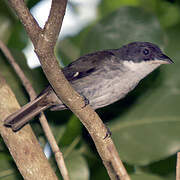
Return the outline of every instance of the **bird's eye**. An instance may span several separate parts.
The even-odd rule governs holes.
[[[143,51],[144,55],[148,55],[149,54],[149,50],[148,49],[144,49]]]

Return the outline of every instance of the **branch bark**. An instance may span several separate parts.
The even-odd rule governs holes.
[[[50,179],[55,180],[59,179],[56,176],[44,154],[37,140],[32,131],[31,127],[28,125],[21,130],[21,131],[14,133],[11,129],[7,128],[2,124],[4,124],[3,120],[12,113],[19,109],[20,107],[14,95],[9,87],[6,83],[2,76],[0,75],[0,114],[1,114],[0,119],[0,133],[10,152],[16,164],[24,179],[31,180],[48,180]]]
[[[46,118],[43,112],[42,112],[39,118],[41,125],[43,129],[53,152],[58,166],[62,176],[64,180],[69,180],[69,176],[68,173],[64,160],[62,153],[59,148],[54,137],[52,132],[49,126]],[[29,95],[31,100],[34,100],[36,97],[37,96],[30,82],[26,77],[24,73],[15,60],[11,53],[3,42],[0,39],[0,48],[6,57],[7,59],[14,69],[16,73],[19,77],[26,90]]]
[[[39,58],[44,72],[47,78],[54,89],[59,98],[72,110],[81,121],[87,129],[94,141],[97,149],[109,174],[110,178],[113,179],[129,180],[130,179],[119,157],[116,149],[111,138],[103,138],[106,136],[107,130],[103,123],[99,117],[92,108],[88,105],[84,107],[84,99],[77,92],[73,90],[69,83],[64,76],[59,66],[59,64],[54,54],[54,48],[57,38],[59,32],[62,24],[63,17],[64,17],[67,0],[52,0],[52,4],[50,14],[43,31],[38,31],[39,35],[33,32],[38,28],[33,28],[32,24],[36,23],[33,18],[30,18],[26,21],[25,15],[29,14],[28,9],[24,7],[26,5],[22,5],[23,1],[21,0],[9,0],[10,4],[14,9],[24,25],[28,34],[30,37],[34,45],[36,53]],[[29,20],[33,22],[28,22]]]
[[[39,38],[40,37],[38,37],[40,33],[42,30],[39,26],[37,22],[30,12],[26,6],[24,2],[24,0],[16,0],[12,3],[10,3],[10,4],[13,9],[16,9],[17,16],[18,16],[22,23],[25,27],[28,34],[30,34],[31,42],[32,40],[33,44],[36,44]]]
[[[176,180],[180,180],[180,152],[177,152],[177,157],[176,170]]]

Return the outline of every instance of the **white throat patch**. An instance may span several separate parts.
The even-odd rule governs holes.
[[[124,61],[123,64],[126,68],[128,68],[131,72],[136,73],[137,77],[139,75],[141,78],[146,76],[146,75],[150,73],[155,69],[161,65],[161,64],[153,60],[154,61],[144,61],[137,63],[132,62],[134,61]]]
[[[132,61],[125,61],[123,62],[124,66],[133,71],[135,71],[139,70],[145,66],[146,66],[147,62],[143,61],[145,62],[135,63]]]

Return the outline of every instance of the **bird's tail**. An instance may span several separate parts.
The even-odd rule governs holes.
[[[47,101],[47,93],[49,92],[44,92],[34,100],[25,105],[18,111],[14,113],[5,119],[4,124],[6,126],[10,127],[15,131],[17,131],[19,129],[30,120],[35,116],[41,112],[42,111],[48,108],[50,105]]]

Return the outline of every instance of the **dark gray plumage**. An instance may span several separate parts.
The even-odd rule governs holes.
[[[63,70],[64,75],[71,84],[76,91],[87,98],[89,102],[93,109],[97,109],[108,105],[122,98],[136,86],[139,82],[142,79],[162,64],[169,64],[173,62],[170,58],[163,54],[159,47],[154,44],[147,42],[134,42],[117,49],[100,51],[93,53],[91,53],[81,57],[67,66]],[[51,106],[51,110],[62,110],[67,108],[58,98],[50,86],[48,86],[35,100],[22,107],[21,109],[8,117],[5,121],[5,125],[10,126],[15,130],[19,129],[22,126],[36,115]]]

